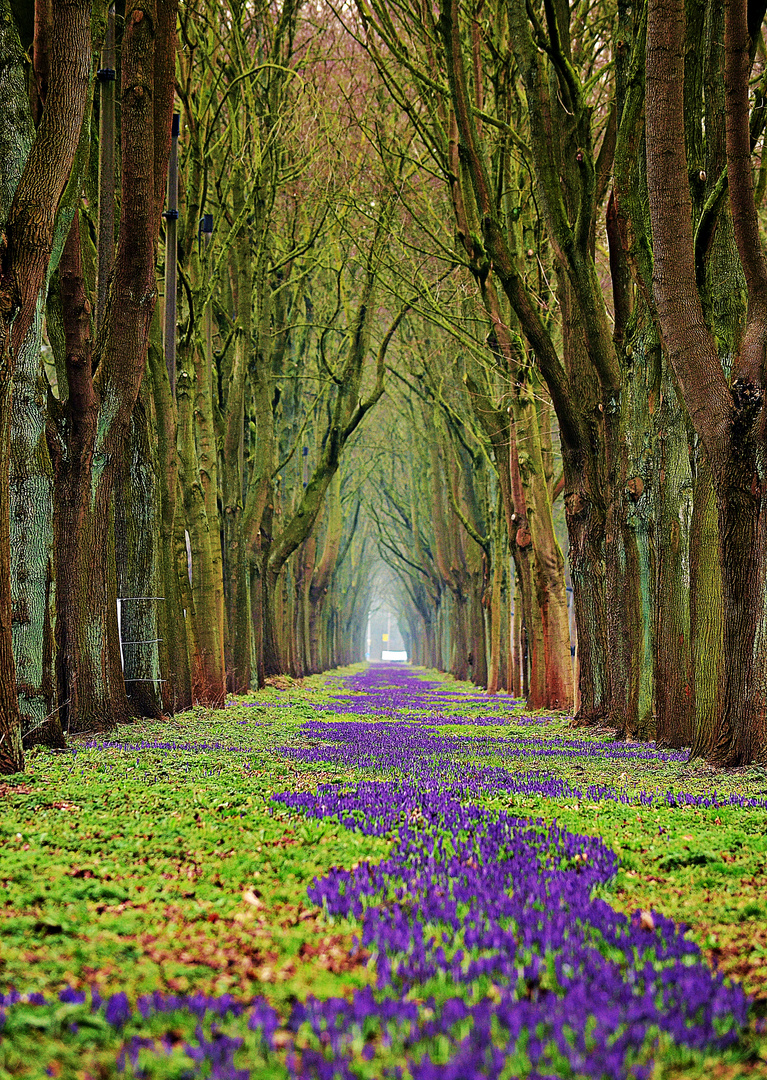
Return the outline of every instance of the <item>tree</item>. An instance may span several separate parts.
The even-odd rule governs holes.
[[[646,75],[647,161],[654,257],[653,290],[663,339],[691,419],[703,443],[711,469],[718,516],[718,548],[722,577],[724,663],[721,670],[715,737],[709,759],[721,765],[741,765],[756,759],[765,746],[765,681],[767,654],[764,569],[767,564],[764,504],[764,358],[767,341],[767,263],[762,252],[752,174],[748,87],[751,59],[750,14],[746,3],[729,0],[725,9],[725,90],[727,186],[736,242],[748,290],[748,313],[731,362],[730,378],[724,372],[713,335],[706,322],[697,279],[684,116],[686,21],[684,3],[660,4],[652,0],[648,10]]]
[[[90,304],[84,301],[80,312],[70,303],[65,320],[67,376],[78,392],[70,392],[66,405],[68,420],[64,426],[60,503],[68,528],[59,532],[58,593],[60,608],[59,692],[68,727],[73,730],[106,729],[131,716],[122,673],[116,611],[117,585],[114,548],[112,498],[145,368],[157,289],[155,278],[156,251],[165,192],[172,119],[176,13],[176,0],[160,0],[151,3],[128,0],[122,43],[121,94],[121,201],[115,261],[103,322],[94,342],[91,360]],[[76,218],[70,238],[73,282],[83,277],[76,263],[79,249]]]
[[[24,106],[15,25],[8,7],[3,11],[3,45],[12,70],[8,90],[9,118],[18,124],[18,133],[7,140],[10,152],[4,159],[3,191],[12,199],[5,218],[0,310],[3,353],[0,374],[0,560],[0,630],[6,636],[0,644],[4,749],[0,750],[2,767],[14,771],[22,766],[20,734],[35,734],[44,741],[60,741],[61,731],[53,710],[52,635],[49,601],[53,518],[52,481],[37,387],[43,313],[49,272],[59,257],[69,224],[67,199],[60,206],[80,142],[90,85],[92,6],[88,3],[54,3],[50,10],[50,44],[42,61],[43,42],[37,40],[37,74],[45,70],[45,82],[37,86],[44,109],[34,138]],[[14,513],[7,501],[11,475],[14,480]],[[13,703],[14,689],[28,706]],[[12,522],[14,562],[10,561]]]

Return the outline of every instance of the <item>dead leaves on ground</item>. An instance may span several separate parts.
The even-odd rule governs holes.
[[[29,786],[22,784],[14,785],[3,782],[0,782],[0,798],[9,797],[16,795],[24,795],[31,794],[33,789]]]
[[[699,928],[706,940],[716,939],[717,944],[704,950],[707,960],[726,976],[739,980],[747,992],[755,995],[759,998],[767,999],[767,927],[752,920],[742,924],[726,926],[707,926],[703,923]]]
[[[321,909],[281,905],[269,909],[254,889],[243,891],[243,907],[229,916],[222,916],[214,910],[199,913],[192,921],[180,906],[169,907],[163,914],[162,929],[139,935],[135,940],[146,957],[158,965],[164,982],[172,987],[178,983],[181,967],[194,968],[194,985],[207,981],[200,968],[209,968],[211,983],[219,981],[224,974],[243,991],[256,992],[246,984],[283,983],[297,976],[310,985],[318,970],[340,975],[366,968],[371,953],[360,949],[352,951],[351,934],[321,933],[327,929]]]
[[[347,938],[341,935],[322,937],[317,944],[306,943],[302,944],[299,950],[299,955],[304,963],[312,963],[335,974],[343,974],[364,965],[371,955],[365,950],[358,950],[352,955],[349,951]]]
[[[670,879],[628,870],[623,875],[632,880],[630,889],[619,887],[613,899],[614,906],[628,914],[641,907],[643,917],[651,909],[662,905],[664,913],[688,925],[710,965],[727,977],[737,980],[749,994],[767,1000],[767,926],[756,919],[737,916],[738,921],[711,921],[705,918],[707,904],[721,904],[721,897],[710,890],[695,896],[673,886]],[[767,891],[767,877],[742,877],[737,889],[726,896],[731,913],[755,898],[763,897]],[[676,897],[674,908],[670,910],[669,897]]]

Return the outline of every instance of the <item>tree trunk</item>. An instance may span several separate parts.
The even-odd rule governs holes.
[[[496,520],[496,533],[494,549],[492,588],[490,603],[490,664],[488,673],[487,690],[488,694],[496,694],[504,685],[504,653],[508,650],[503,638],[503,593],[506,557],[505,544],[506,539],[505,518],[500,508]]]
[[[223,529],[226,564],[225,600],[227,615],[227,644],[226,665],[228,690],[234,693],[246,693],[250,690],[251,676],[250,605],[248,596],[249,574],[243,527],[244,497],[244,396],[248,356],[252,345],[253,270],[250,247],[250,230],[243,221],[232,248],[230,260],[237,330],[234,346],[234,357],[227,381],[223,463],[223,492],[224,506]],[[233,207],[236,218],[242,219],[246,196],[244,165],[241,161],[236,167],[233,179]]]
[[[692,491],[687,425],[665,362],[657,417],[658,428],[656,462],[657,492],[655,625],[654,629],[655,651],[656,742],[659,746],[677,748],[690,746],[693,738],[693,676],[691,642],[690,598],[693,585],[690,575]]]
[[[194,387],[189,373],[186,369],[186,353],[182,349],[177,379],[178,426],[178,458],[179,476],[184,497],[184,508],[191,552],[192,574],[191,586],[194,596],[195,630],[195,648],[192,659],[193,697],[202,704],[216,706],[223,701],[225,693],[224,650],[219,617],[222,588],[221,565],[216,560],[216,548],[220,552],[218,514],[211,522],[199,471],[194,430]]]
[[[81,697],[88,699],[94,664],[101,665],[101,656],[88,657],[82,630],[85,620],[80,590],[81,580],[92,571],[85,561],[90,505],[90,480],[99,404],[93,389],[90,307],[85,290],[78,214],[73,222],[62,256],[59,272],[68,387],[65,453],[55,438],[52,444],[56,458],[56,571],[58,615],[57,622],[57,680],[62,724],[77,731]],[[91,728],[90,718],[85,724],[86,730]]]
[[[589,725],[606,721],[610,716],[610,672],[607,660],[608,653],[604,550],[604,520],[592,502],[580,488],[579,477],[566,497],[566,513],[570,543],[569,556],[577,634],[579,663],[579,690],[580,704],[575,720]]]
[[[53,472],[47,444],[45,398],[40,360],[44,287],[40,293],[34,317],[27,334],[16,349],[11,430],[10,505],[11,574],[13,612],[13,643],[16,660],[16,682],[24,743],[28,745],[38,742],[60,747],[64,745],[55,703],[54,655],[55,593],[53,570]]]
[[[467,682],[470,672],[469,655],[470,649],[468,637],[467,616],[467,598],[458,592],[453,597],[450,616],[450,654],[449,671],[458,680]]]
[[[717,507],[722,578],[724,660],[716,732],[709,758],[716,764],[734,766],[754,761],[765,748],[765,689],[767,685],[767,616],[764,574],[767,561],[767,481],[764,464],[764,353],[767,340],[767,264],[761,247],[752,176],[749,119],[749,42],[745,5],[727,0],[725,37],[725,85],[728,185],[735,235],[748,289],[748,318],[732,364],[731,379],[724,376],[715,338],[708,327],[698,290],[685,133],[684,87],[686,26],[684,0],[650,0],[647,35],[647,166],[655,260],[653,283],[660,325],[682,394],[711,466]]]
[[[10,518],[9,491],[7,485],[0,484],[0,776],[23,771],[24,762],[12,640],[11,605],[11,577],[9,524]],[[7,355],[7,343],[4,342],[2,364],[0,368],[0,476],[6,475],[10,465],[10,427],[12,394],[10,377],[11,363]]]
[[[639,662],[630,667],[636,681],[631,689],[637,696],[630,713],[636,724],[635,731],[626,733],[635,738],[650,739],[655,735],[654,669],[657,663],[657,630],[665,634],[665,627],[659,627],[655,616],[659,563],[668,556],[664,546],[656,553],[657,534],[656,523],[660,478],[650,433],[657,427],[658,397],[660,390],[660,347],[652,327],[638,317],[636,310],[626,334],[627,353],[622,392],[622,422],[624,426],[622,441],[626,451],[625,472],[621,484],[626,502],[624,517],[627,534],[626,552],[636,560],[636,573],[630,576],[636,584],[634,611],[637,620],[631,631]],[[644,438],[635,438],[635,432],[648,432]]]
[[[49,272],[57,257],[57,216],[79,143],[89,94],[91,5],[84,2],[54,5],[51,26],[39,19],[35,55],[38,97],[45,99],[45,109],[34,139],[21,67],[22,60],[13,15],[5,2],[0,10],[0,51],[5,72],[0,104],[8,132],[3,132],[2,201],[0,208],[5,241],[0,272],[2,361],[0,405],[9,412],[1,414],[0,487],[6,493],[11,478],[10,503],[3,494],[0,504],[0,573],[2,577],[0,633],[10,635],[0,641],[2,699],[0,768],[12,771],[22,768],[20,724],[30,739],[61,745],[61,729],[54,709],[52,590],[53,480],[44,433],[45,421],[38,381],[42,318]],[[17,682],[23,705],[11,703]],[[69,228],[59,224],[60,244]],[[15,664],[9,662],[14,648],[17,653]]]
[[[535,624],[535,646],[532,653],[534,708],[571,711],[573,704],[574,692],[563,556],[554,529],[551,500],[544,462],[538,413],[533,390],[533,372],[513,362],[513,351],[509,340],[504,346],[516,391],[513,397],[513,440],[510,444],[512,490],[518,529],[528,531],[532,544],[532,587],[535,591],[536,611]],[[496,332],[500,331],[500,321],[496,320]],[[518,446],[525,447],[521,458]],[[540,634],[536,627],[540,619]],[[491,308],[497,309],[497,301]]]
[[[325,505],[325,539],[321,557],[310,578],[308,593],[309,607],[309,617],[308,624],[311,664],[313,672],[322,670],[323,662],[320,658],[319,639],[319,630],[323,604],[340,549],[342,526],[341,491],[341,481],[340,472],[336,472],[328,487]]]
[[[166,600],[159,590],[158,547],[160,516],[157,498],[159,487],[157,475],[157,457],[152,448],[148,416],[150,390],[143,384],[132,414],[129,434],[124,450],[123,468],[116,484],[116,518],[115,522],[117,585],[120,598],[120,638],[127,698],[133,716],[159,719],[162,714],[162,690],[159,647],[159,608]]]
[[[16,670],[13,648],[10,529],[10,502],[8,478],[10,472],[13,356],[7,321],[1,323],[0,354],[0,775],[22,771],[24,766],[18,698],[16,690]],[[6,75],[0,82],[0,140],[5,151],[0,157],[0,224],[5,229],[12,199],[24,166],[34,134],[28,103],[24,66],[25,60],[8,0],[0,0],[0,59]]]
[[[158,630],[164,711],[171,714],[188,709],[192,703],[190,658],[176,556],[176,530],[179,487],[177,446],[177,426],[167,370],[162,352],[159,321],[155,312],[148,356],[154,409],[152,427],[158,434],[158,481],[160,512],[158,539],[159,573]]]
[[[691,709],[694,725],[692,741],[692,756],[706,757],[714,751],[719,713],[719,697],[723,684],[721,668],[724,662],[723,649],[723,610],[722,579],[718,548],[718,522],[711,470],[702,447],[698,445],[694,453],[693,511],[690,533],[690,612],[693,679]]]
[[[188,669],[190,704],[195,700],[195,680],[194,659],[198,653],[196,641],[196,623],[193,590],[191,580],[191,545],[188,532],[184,526],[183,515],[177,514],[175,523],[172,546],[172,555],[174,567],[174,574],[184,626],[183,636],[187,644]],[[183,499],[179,483],[177,495],[177,504],[181,506]]]
[[[148,10],[132,0],[127,4],[122,49],[122,199],[118,247],[112,284],[96,354],[96,374],[89,392],[87,366],[84,370],[83,425],[93,425],[93,397],[99,409],[95,438],[82,439],[80,462],[71,465],[78,473],[76,499],[70,499],[71,512],[81,515],[82,541],[78,560],[63,573],[68,624],[63,632],[72,649],[61,680],[62,699],[68,701],[67,726],[72,730],[109,729],[130,716],[121,669],[116,606],[117,597],[113,521],[113,493],[117,471],[145,366],[156,291],[154,257],[167,168],[172,100],[176,8],[173,0],[160,0]]]
[[[487,650],[485,627],[484,607],[482,603],[483,587],[475,578],[469,599],[468,608],[469,639],[471,663],[471,680],[477,687],[486,688],[488,683]]]

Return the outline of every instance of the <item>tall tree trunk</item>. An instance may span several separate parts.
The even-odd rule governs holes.
[[[482,601],[484,590],[482,583],[475,577],[468,605],[470,654],[472,660],[471,675],[471,680],[477,687],[486,688],[488,681],[487,648],[484,607]]]
[[[542,653],[543,681],[542,700],[534,707],[570,711],[573,705],[574,689],[569,637],[569,624],[564,573],[564,560],[554,528],[551,503],[544,466],[537,412],[533,401],[518,401],[515,405],[515,425],[517,441],[528,449],[525,468],[520,468],[521,480],[525,489],[524,498],[529,510],[527,517],[532,541],[532,571],[540,630],[539,640],[542,646],[536,645],[535,657]],[[530,391],[521,390],[519,397],[532,395]]]
[[[341,494],[341,481],[340,472],[336,472],[328,487],[325,508],[325,537],[322,555],[311,576],[309,587],[309,616],[308,625],[311,663],[313,671],[323,670],[323,662],[320,657],[319,638],[323,604],[340,549],[342,525]]]
[[[116,518],[115,523],[117,584],[121,607],[120,634],[126,692],[132,716],[158,719],[162,716],[162,690],[160,666],[159,608],[166,598],[159,592],[158,545],[160,510],[158,505],[157,454],[153,452],[149,423],[150,390],[144,382],[132,414],[128,438],[125,446],[123,468],[116,482]]]
[[[690,417],[702,439],[712,471],[719,523],[719,553],[722,575],[724,664],[716,734],[709,759],[720,765],[738,765],[753,761],[764,749],[767,676],[767,599],[764,576],[767,559],[767,478],[764,462],[764,356],[767,339],[767,264],[761,247],[752,178],[749,115],[750,44],[745,3],[729,0],[726,6],[725,74],[728,186],[735,235],[748,289],[748,314],[728,382],[723,371],[715,339],[708,327],[698,289],[685,132],[684,87],[686,20],[683,0],[649,5],[647,39],[647,162],[655,261],[653,285],[661,328]]]
[[[89,675],[94,663],[101,664],[100,656],[86,660],[82,651],[88,647],[82,637],[82,627],[88,623],[81,610],[82,602],[78,594],[80,581],[89,571],[85,561],[90,492],[90,475],[98,414],[98,402],[93,390],[90,306],[86,294],[82,264],[79,219],[77,214],[70,230],[61,260],[59,273],[65,346],[68,393],[66,404],[66,452],[62,451],[56,438],[53,444],[56,461],[56,572],[58,611],[57,626],[57,681],[62,720],[69,729],[72,718],[79,715],[81,697],[89,695]]]
[[[9,478],[11,436],[13,355],[11,347],[9,323],[4,318],[0,324],[0,662],[0,775],[22,771],[24,764],[12,637],[12,617]],[[29,110],[24,68],[25,60],[8,0],[0,0],[0,59],[6,75],[0,82],[0,143],[4,150],[0,157],[0,224],[4,230],[14,194],[25,163],[34,134]]]
[[[706,757],[714,751],[720,712],[720,696],[723,684],[721,668],[724,662],[723,647],[723,612],[722,578],[719,554],[717,509],[711,469],[699,444],[694,453],[693,509],[690,536],[690,611],[693,673],[691,710],[693,716],[692,755]]]
[[[0,630],[12,636],[0,643],[0,657],[7,662],[14,647],[17,661],[0,671],[3,686],[0,763],[12,772],[22,766],[18,725],[23,724],[30,738],[62,744],[57,714],[51,710],[54,692],[51,557],[53,522],[51,467],[44,435],[45,422],[37,380],[39,367],[42,318],[49,273],[58,256],[69,225],[59,223],[57,248],[57,215],[80,140],[90,87],[91,5],[86,3],[53,4],[50,27],[44,19],[38,20],[35,53],[37,97],[46,103],[34,141],[21,76],[19,49],[12,12],[3,4],[0,43],[7,77],[3,81],[2,103],[4,116],[16,127],[2,159],[2,213],[5,241],[0,272],[0,333],[2,340],[3,391],[0,405],[9,412],[0,416],[3,445],[0,449],[0,488],[6,491],[12,478],[10,503],[2,495],[0,531],[0,576],[4,582],[1,593]],[[18,382],[18,399],[11,414],[11,381]],[[17,683],[22,697],[22,708],[10,701]],[[9,558],[13,540],[14,560]]]
[[[24,766],[21,731],[21,724],[16,687],[15,663],[12,642],[12,619],[10,543],[9,523],[10,519],[9,493],[7,485],[0,484],[0,774],[11,774],[22,771]],[[11,362],[6,353],[8,344],[4,341],[2,364],[0,368],[0,471],[0,476],[7,475],[10,465],[10,426],[12,393],[10,376]]]
[[[525,356],[515,349],[510,332],[502,320],[500,304],[492,279],[487,279],[483,288],[485,306],[492,320],[498,345],[511,376],[513,423],[509,439],[510,477],[517,530],[529,535],[532,545],[532,586],[535,590],[541,633],[536,629],[532,659],[535,702],[531,707],[572,710],[574,694],[573,676],[569,644],[569,628],[563,557],[554,529],[551,499],[546,470],[534,390],[534,375]],[[520,460],[519,446],[525,447]]]
[[[495,694],[505,685],[505,670],[504,657],[508,650],[508,645],[503,638],[504,614],[504,600],[503,596],[506,567],[506,540],[505,517],[499,504],[495,525],[492,589],[490,600],[490,664],[488,673],[487,688],[488,694]]]
[[[179,476],[184,497],[184,508],[191,552],[192,574],[191,587],[194,595],[195,647],[192,659],[193,692],[195,700],[202,704],[216,706],[222,702],[225,694],[224,669],[224,650],[219,619],[222,583],[218,513],[211,522],[199,470],[194,427],[194,384],[187,367],[188,357],[185,350],[180,350],[177,383],[178,430],[178,458]],[[217,565],[216,552],[220,555]]]
[[[11,428],[10,521],[12,601],[14,614],[13,641],[16,664],[16,682],[24,741],[26,745],[38,742],[64,746],[55,708],[54,648],[55,596],[53,569],[53,471],[46,438],[45,398],[40,358],[44,285],[38,297],[35,314],[27,334],[16,351],[13,384],[13,406]]]
[[[190,708],[192,701],[190,660],[176,558],[175,538],[179,485],[178,479],[177,426],[166,365],[163,358],[159,320],[155,311],[152,327],[148,357],[152,402],[151,427],[157,433],[158,495],[160,506],[158,533],[159,579],[157,612],[163,709],[170,714]]]
[[[189,182],[185,185],[183,243],[190,289],[185,331],[178,342],[177,355],[178,447],[185,510],[192,552],[196,652],[192,660],[195,699],[203,704],[216,706],[223,700],[225,692],[224,636],[225,631],[223,571],[218,502],[218,467],[213,409],[214,391],[211,301],[205,302],[210,285],[211,262],[207,240],[203,240],[200,228],[204,179],[201,140],[198,119],[192,103],[185,96],[184,103],[189,135]]]
[[[95,439],[84,444],[79,467],[86,504],[77,511],[82,514],[81,564],[72,568],[67,580],[67,609],[75,624],[66,628],[67,637],[80,643],[78,666],[70,671],[70,683],[63,688],[68,705],[68,726],[75,730],[108,729],[130,714],[121,670],[116,611],[116,580],[113,517],[114,485],[145,367],[155,296],[155,250],[165,189],[172,105],[176,10],[174,0],[161,0],[149,6],[128,0],[122,47],[122,197],[117,257],[104,319],[95,349],[96,372],[91,389],[99,408]]]
[[[232,250],[231,259],[237,332],[234,347],[234,357],[227,382],[226,415],[224,436],[223,479],[224,510],[223,529],[226,552],[226,571],[227,647],[226,665],[228,688],[233,693],[246,693],[250,690],[251,676],[250,605],[248,596],[249,580],[248,558],[243,527],[244,497],[244,395],[248,357],[252,344],[253,269],[250,248],[250,230],[243,220]],[[244,165],[238,164],[233,181],[234,213],[241,219],[246,197]]]
[[[690,746],[693,738],[693,680],[690,605],[692,583],[690,571],[690,521],[692,510],[692,478],[690,469],[687,424],[665,361],[657,411],[658,434],[655,472],[657,477],[657,512],[655,625],[654,629],[655,651],[656,741],[658,745],[678,748]]]

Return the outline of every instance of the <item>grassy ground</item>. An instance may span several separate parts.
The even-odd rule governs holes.
[[[390,842],[345,831],[331,820],[308,821],[269,802],[272,793],[353,779],[353,769],[292,762],[277,747],[306,745],[300,728],[340,686],[337,677],[314,677],[297,686],[284,682],[219,713],[198,709],[163,723],[135,723],[98,748],[79,739],[67,753],[33,752],[26,775],[0,785],[0,988],[54,995],[65,987],[97,988],[103,997],[124,990],[131,1001],[146,991],[229,993],[244,1000],[263,993],[278,1010],[307,995],[336,996],[374,981],[374,966],[365,953],[350,954],[354,923],[329,919],[306,899],[311,880],[331,868],[384,857]],[[657,1066],[659,1078],[767,1076],[767,1038],[760,1032],[767,1002],[767,813],[762,809],[645,807],[569,797],[558,799],[495,792],[485,798],[488,805],[559,822],[570,831],[601,836],[620,855],[620,872],[602,895],[623,912],[653,908],[686,924],[710,961],[756,996],[750,1025],[739,1046],[715,1057],[688,1052]],[[510,770],[541,768],[583,791],[596,782],[632,794],[642,791],[767,795],[767,774],[760,768],[716,774],[702,766],[606,757],[599,752],[609,733],[573,731],[563,716],[528,724],[521,715],[497,726],[466,724],[482,705],[450,706],[464,723],[440,726],[439,733],[471,736],[477,754]],[[17,1007],[0,1040],[0,1076],[116,1077],[119,1051],[135,1021],[121,1032],[75,1003],[46,1010]],[[531,735],[593,741],[595,754],[555,755],[541,762],[519,752]],[[190,1063],[177,1051],[194,1022],[180,1015],[165,1058],[149,1075],[181,1078]],[[252,1048],[253,1076],[285,1076],[278,1035],[276,1055]]]

